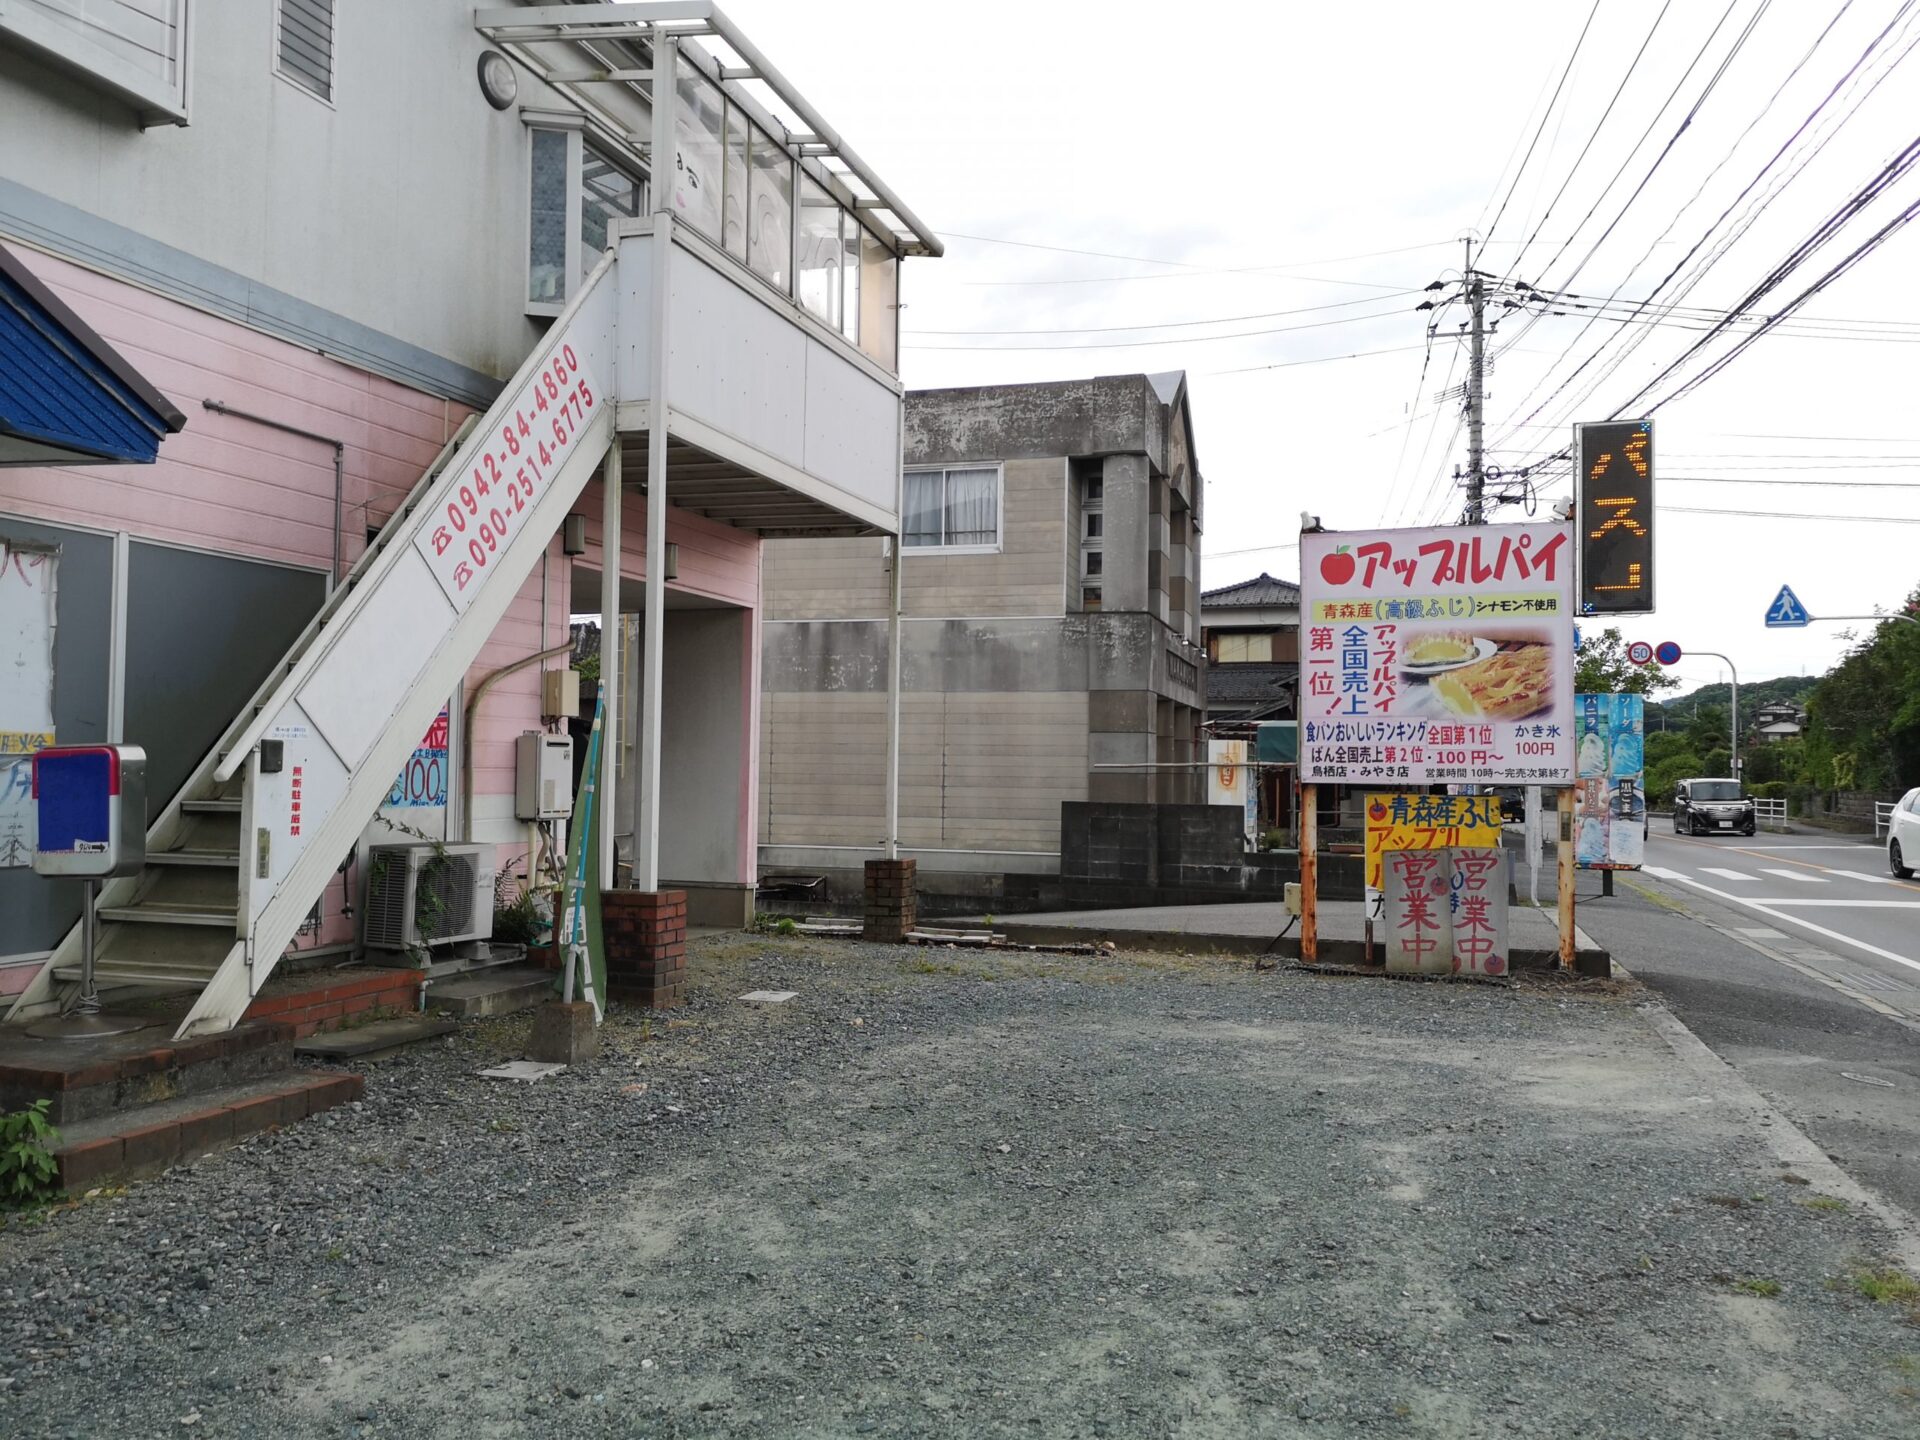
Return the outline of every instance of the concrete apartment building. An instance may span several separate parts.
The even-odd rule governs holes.
[[[1172,374],[908,392],[904,420],[900,854],[915,859],[927,903],[1009,905],[1059,871],[1063,801],[1191,803],[1202,798],[1197,769],[1203,681],[1198,545],[1204,504],[1183,374]],[[837,898],[857,893],[862,862],[883,853],[891,547],[885,540],[768,541],[763,560],[760,876],[823,876]]]

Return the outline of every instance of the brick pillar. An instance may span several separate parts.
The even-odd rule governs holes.
[[[602,921],[610,997],[661,1010],[683,1004],[686,978],[685,938],[686,928],[686,894],[682,889],[650,892],[615,890],[602,892]]]
[[[912,859],[866,861],[864,872],[865,901],[863,939],[885,943],[901,943],[908,932],[917,928],[916,861]]]

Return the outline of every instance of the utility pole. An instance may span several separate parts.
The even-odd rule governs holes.
[[[1484,354],[1485,329],[1484,325],[1485,293],[1481,276],[1474,270],[1472,260],[1472,239],[1465,239],[1465,291],[1471,314],[1470,337],[1470,360],[1466,386],[1469,456],[1468,462],[1466,524],[1473,525],[1485,524],[1484,492],[1485,476],[1483,441],[1485,359]]]

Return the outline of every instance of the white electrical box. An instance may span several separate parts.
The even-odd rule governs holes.
[[[541,712],[544,719],[575,718],[580,714],[580,676],[578,671],[569,668],[542,671],[542,689]]]
[[[573,744],[571,738],[530,730],[517,737],[515,756],[516,789],[515,794],[515,815],[522,820],[549,820],[570,818],[572,811],[572,766]]]

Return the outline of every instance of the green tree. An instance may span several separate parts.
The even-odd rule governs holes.
[[[1727,708],[1719,706],[1703,706],[1696,710],[1689,719],[1685,732],[1691,748],[1701,755],[1706,755],[1716,748],[1726,750],[1730,743],[1730,717]]]
[[[1618,628],[1610,626],[1596,634],[1583,632],[1581,648],[1576,652],[1575,688],[1578,693],[1630,693],[1650,695],[1662,690],[1677,688],[1678,683],[1659,665],[1635,665],[1626,656],[1627,643]]]
[[[1893,793],[1920,782],[1920,626],[1906,621],[1884,620],[1875,625],[1817,685],[1807,700],[1806,775],[1813,785]],[[1920,607],[1920,588],[1907,596],[1908,614]]]

